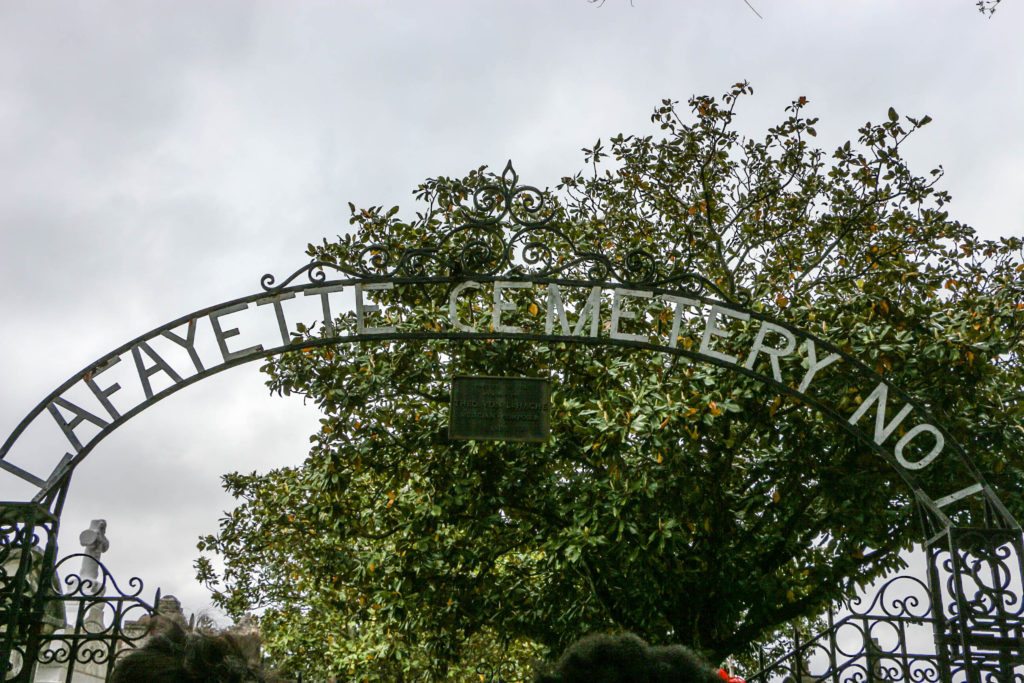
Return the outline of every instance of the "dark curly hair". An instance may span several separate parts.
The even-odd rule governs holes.
[[[591,634],[574,643],[550,670],[536,673],[534,683],[722,683],[713,669],[688,649],[680,645],[662,646],[651,646],[631,632],[616,635]]]
[[[179,625],[172,622],[163,625],[159,632],[151,637],[140,648],[122,654],[115,667],[109,683],[266,683],[267,679],[258,666],[249,663],[235,639],[229,635],[214,636],[187,632]]]

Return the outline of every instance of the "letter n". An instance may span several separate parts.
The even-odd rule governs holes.
[[[887,425],[885,421],[887,406],[888,387],[884,382],[880,382],[867,398],[863,401],[856,411],[849,419],[849,424],[854,425],[863,417],[874,403],[878,404],[875,417],[874,438],[875,443],[880,445],[893,433],[912,409],[911,405],[904,405],[893,419]]]

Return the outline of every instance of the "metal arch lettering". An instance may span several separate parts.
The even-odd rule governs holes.
[[[74,468],[112,431],[155,403],[196,382],[234,366],[297,349],[365,341],[509,339],[628,347],[681,356],[722,367],[758,380],[822,413],[889,463],[932,516],[937,528],[953,526],[943,509],[964,498],[981,497],[1005,527],[1020,528],[963,449],[923,406],[852,356],[813,335],[738,304],[709,297],[690,289],[638,287],[636,283],[611,280],[573,280],[509,274],[462,277],[358,277],[331,281],[315,276],[307,283],[265,291],[198,310],[133,339],[95,361],[56,388],[21,421],[0,448],[0,469],[40,489],[34,499],[43,499],[66,473]],[[372,290],[439,285],[456,297],[461,292],[473,292],[495,284],[521,283],[515,288],[547,289],[548,309],[543,331],[479,331],[449,316],[458,306],[435,305],[440,317],[429,329],[410,330],[392,326],[356,325],[362,333],[346,334],[329,324],[325,336],[284,344],[284,336],[242,349],[230,349],[228,340],[238,332],[224,315],[270,302],[276,305],[260,309],[275,319],[275,333],[283,324],[284,308],[299,293],[322,296],[325,315],[331,312],[327,294],[351,287]],[[57,464],[44,474],[6,460],[25,429],[48,414],[66,438],[71,451],[52,454]],[[115,409],[111,399],[120,386],[101,381],[100,374],[123,358],[140,356],[140,349],[147,354],[147,364],[139,364],[140,380],[159,371],[170,383],[129,408]],[[813,391],[816,378],[830,368],[832,373],[840,369],[854,377],[851,385],[866,396],[851,415]],[[964,472],[956,490],[924,491],[916,474],[939,459],[953,458]],[[625,313],[626,299],[662,306],[671,322],[669,334],[638,334],[636,313]],[[715,348],[730,336],[730,319],[760,326],[748,351],[735,357]],[[195,351],[197,323],[204,319],[221,352],[221,362],[204,364]],[[186,349],[194,367],[174,367],[151,351],[151,342],[162,338]],[[685,307],[698,312],[688,319],[703,321],[703,333],[690,344],[678,344]],[[914,462],[903,454],[909,441],[925,433],[934,441],[929,453]],[[77,385],[83,385],[94,400],[83,406],[64,396]],[[576,310],[566,310],[564,294],[575,288],[583,305]],[[74,431],[86,421],[98,431],[85,441]],[[792,376],[796,360],[803,373],[785,382],[779,364],[785,362]],[[598,325],[606,298],[614,319]],[[499,298],[493,304],[506,314],[513,305]],[[376,305],[361,306],[359,315],[380,311]],[[623,319],[633,324],[630,334],[620,329]],[[185,325],[189,331],[184,337],[174,332]],[[569,326],[569,314],[576,315],[575,326]],[[768,343],[770,333],[783,343]]]

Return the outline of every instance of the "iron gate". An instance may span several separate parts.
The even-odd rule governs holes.
[[[1018,529],[984,528],[951,528],[934,535],[924,547],[925,577],[904,574],[889,578],[878,587],[871,598],[853,597],[823,614],[824,628],[808,636],[793,628],[786,638],[787,653],[771,659],[761,647],[758,655],[760,670],[748,679],[750,683],[767,683],[825,681],[832,683],[861,683],[879,681],[918,683],[1020,683],[1024,678],[1024,539]]]
[[[4,503],[0,505],[0,661],[3,682],[26,683],[36,680],[73,682],[76,673],[89,675],[88,680],[106,680],[121,653],[132,648],[147,635],[147,621],[155,615],[160,596],[158,590],[151,604],[142,599],[143,583],[138,577],[130,579],[124,591],[106,567],[87,554],[74,553],[56,562],[59,520],[67,487],[66,481],[46,504]],[[83,572],[75,567],[94,562],[93,572]]]

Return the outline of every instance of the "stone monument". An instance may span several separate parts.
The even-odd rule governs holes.
[[[80,573],[82,580],[81,588],[83,595],[99,595],[103,589],[104,582],[99,576],[100,558],[109,548],[109,542],[105,534],[107,524],[104,519],[91,520],[90,527],[79,534],[79,541],[83,548],[83,555]],[[85,618],[86,629],[90,631],[99,631],[103,629],[103,604],[96,604],[89,609]]]

